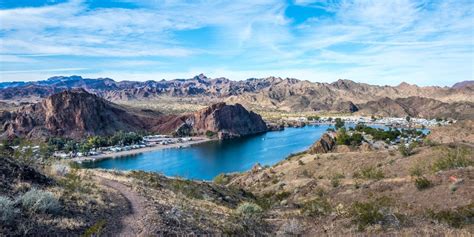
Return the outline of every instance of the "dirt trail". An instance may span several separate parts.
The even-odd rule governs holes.
[[[143,225],[141,222],[146,213],[145,204],[146,203],[145,198],[139,195],[124,184],[102,177],[96,176],[99,182],[103,185],[113,189],[117,191],[126,199],[129,204],[129,211],[127,215],[121,217],[122,227],[117,233],[120,236],[133,236],[146,235],[143,231]]]

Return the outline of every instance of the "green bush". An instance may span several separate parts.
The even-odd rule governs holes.
[[[311,200],[303,204],[302,207],[301,211],[303,215],[314,217],[329,215],[332,209],[330,204],[327,199],[320,198],[316,198],[316,199]]]
[[[414,143],[412,143],[407,146],[406,145],[405,143],[401,143],[398,147],[399,152],[404,156],[406,157],[410,156],[414,154],[414,149],[416,146],[416,144]]]
[[[262,222],[263,213],[263,209],[258,205],[254,203],[249,202],[245,202],[241,204],[236,208],[236,213],[241,223],[247,230],[249,229],[253,229]]]
[[[436,171],[446,170],[450,169],[466,167],[469,166],[474,165],[474,161],[472,156],[472,152],[465,148],[458,147],[454,149],[445,148],[447,149],[443,151],[442,152],[442,157],[436,160],[433,165],[433,170]]]
[[[331,185],[334,187],[338,187],[340,184],[340,179],[344,178],[345,176],[343,174],[337,173],[333,175],[330,180],[331,181]]]
[[[171,187],[175,192],[179,192],[186,196],[190,198],[198,199],[202,199],[204,198],[198,185],[192,181],[191,180],[175,178],[176,179],[171,179]]]
[[[335,121],[335,129],[338,130],[341,128],[343,128],[345,126],[345,122],[340,118],[336,118]]]
[[[423,170],[421,166],[420,165],[416,165],[411,168],[410,169],[410,175],[414,177],[418,177],[423,175]]]
[[[58,199],[50,192],[39,190],[34,188],[22,195],[19,199],[19,201],[24,209],[30,212],[35,213],[57,213],[60,209],[60,205]]]
[[[208,137],[213,137],[217,134],[215,132],[208,130],[205,132],[205,135]]]
[[[15,209],[15,202],[13,201],[9,198],[4,196],[0,196],[0,223],[7,225],[12,223],[15,219],[19,211]]]
[[[430,210],[428,212],[429,217],[436,220],[440,222],[443,222],[454,228],[460,228],[466,225],[470,225],[474,224],[474,203],[472,203],[468,205],[463,207],[459,207],[453,210],[444,210],[437,212]]]
[[[222,173],[220,174],[215,177],[214,176],[213,182],[220,185],[225,185],[230,181],[228,176],[226,174]]]
[[[360,172],[357,172],[353,175],[355,179],[356,178],[368,179],[379,180],[384,178],[384,174],[382,170],[378,169],[374,168],[376,167],[369,166],[361,169]]]
[[[373,200],[370,200],[366,202],[355,202],[350,206],[349,214],[352,218],[353,222],[358,225],[358,230],[364,230],[367,226],[375,224],[383,224],[384,219],[385,217],[384,212],[389,206],[391,201],[388,197],[384,197]]]
[[[421,190],[426,189],[432,186],[432,185],[431,181],[427,179],[427,178],[423,176],[418,176],[420,177],[415,178],[415,185],[418,190]]]
[[[85,237],[92,236],[100,236],[105,228],[107,221],[105,220],[101,220],[99,221],[85,231],[85,233],[81,236]]]
[[[339,128],[338,134],[336,138],[336,142],[338,145],[342,145],[357,146],[361,144],[363,140],[363,136],[359,133],[354,133],[351,135],[347,134],[345,128],[341,128],[340,130]]]

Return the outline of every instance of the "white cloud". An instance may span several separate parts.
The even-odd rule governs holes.
[[[322,9],[331,14],[327,16],[313,17],[296,26],[284,13],[289,3],[280,0],[230,1],[218,0],[214,1],[158,0],[141,1],[121,0],[136,3],[140,8],[129,9],[111,8],[90,9],[84,1],[73,1],[44,7],[0,10],[1,31],[0,58],[2,63],[0,70],[19,72],[2,74],[0,80],[31,77],[42,79],[54,74],[49,64],[72,69],[90,68],[98,73],[90,73],[85,75],[128,79],[187,78],[202,72],[214,77],[223,76],[235,79],[271,76],[292,77],[317,81],[332,81],[342,78],[376,84],[397,84],[404,81],[426,85],[433,84],[450,85],[459,80],[474,80],[474,2],[469,0],[422,1],[408,0],[381,1],[377,0],[356,1],[348,0],[294,0],[294,4]],[[177,38],[177,32],[212,27],[210,34],[211,42],[192,43],[202,38]],[[80,69],[70,73],[85,74]],[[94,57],[78,60],[74,57]],[[64,58],[53,58],[62,54]]]

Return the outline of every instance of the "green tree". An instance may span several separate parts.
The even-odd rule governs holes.
[[[344,127],[345,126],[345,122],[340,118],[336,118],[335,121],[335,126],[336,130],[340,130],[339,129]]]

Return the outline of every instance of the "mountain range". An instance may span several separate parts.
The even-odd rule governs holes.
[[[65,76],[52,77],[44,81],[30,82],[8,82],[0,83],[0,100],[7,101],[37,101],[50,95],[66,90],[76,88],[82,88],[107,100],[118,103],[134,101],[134,100],[147,101],[159,100],[163,97],[172,98],[181,103],[191,100],[205,106],[218,102],[238,103],[249,109],[261,111],[303,112],[322,111],[370,114],[378,114],[384,116],[422,116],[430,118],[441,117],[460,119],[473,118],[474,102],[474,87],[472,81],[468,81],[457,83],[452,87],[429,86],[425,87],[403,83],[397,86],[385,86],[371,85],[342,79],[332,83],[323,83],[287,78],[271,77],[258,79],[252,78],[241,81],[235,81],[224,78],[210,78],[202,74],[189,79],[181,79],[139,82],[135,81],[115,81],[109,78],[90,79],[79,76],[63,77]]]

